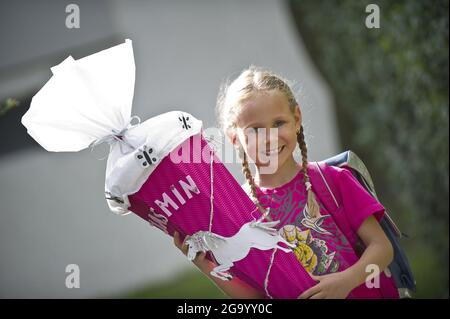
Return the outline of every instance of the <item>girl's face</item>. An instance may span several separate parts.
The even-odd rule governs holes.
[[[277,90],[261,92],[256,93],[249,98],[243,101],[240,106],[240,112],[237,118],[237,136],[233,136],[232,141],[238,147],[236,139],[237,138],[247,154],[255,163],[258,168],[265,167],[270,167],[272,171],[267,173],[273,173],[288,160],[293,159],[292,154],[297,144],[296,130],[300,128],[301,119],[301,115],[298,105],[293,114],[290,110],[288,101],[284,94]]]

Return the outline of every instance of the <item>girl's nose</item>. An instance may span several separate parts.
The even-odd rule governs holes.
[[[270,144],[272,145],[276,145],[273,143],[278,141],[278,130],[275,128],[269,128],[271,129],[266,129],[265,139],[266,143],[266,145]]]

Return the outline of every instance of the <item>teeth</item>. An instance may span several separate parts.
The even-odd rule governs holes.
[[[268,155],[272,155],[276,153],[279,153],[281,150],[283,146],[280,147],[276,149],[272,149],[265,152],[267,153],[264,154]]]

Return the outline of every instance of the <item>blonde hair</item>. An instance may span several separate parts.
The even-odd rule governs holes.
[[[230,83],[227,81],[222,84],[217,100],[216,113],[219,126],[225,134],[235,133],[237,128],[236,121],[242,106],[242,102],[252,96],[254,93],[275,90],[281,92],[287,99],[291,112],[295,114],[295,109],[298,104],[286,80],[275,74],[267,70],[252,65],[243,71],[236,79]],[[303,179],[307,190],[307,210],[310,217],[316,217],[320,215],[320,209],[311,186],[310,179],[307,170],[307,149],[304,137],[303,126],[300,126],[300,130],[297,131],[297,139],[299,147],[301,151]],[[239,144],[239,156],[242,160],[242,171],[250,188],[250,196],[255,204],[261,211],[265,211],[260,202],[257,196],[256,187],[247,159],[247,155],[244,151],[241,144]]]

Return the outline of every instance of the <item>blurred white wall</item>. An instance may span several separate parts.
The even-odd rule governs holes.
[[[0,58],[0,99],[36,92],[50,77],[50,67],[57,64],[70,54],[77,58],[120,43],[126,38],[132,38],[137,69],[133,115],[139,115],[143,120],[163,112],[176,109],[184,110],[203,120],[205,127],[213,127],[215,101],[221,81],[229,76],[235,77],[249,63],[264,66],[298,83],[293,88],[298,94],[302,110],[310,160],[322,160],[340,151],[330,92],[312,64],[298,36],[284,2],[267,0],[239,1],[115,1],[79,1],[81,29],[65,29],[65,2],[49,1],[22,1],[1,5],[0,18],[2,28],[0,32],[2,43],[7,43],[8,52],[2,48]],[[0,298],[66,298],[117,295],[124,290],[167,279],[181,271],[193,267],[173,245],[171,239],[134,215],[119,217],[109,212],[103,196],[105,161],[98,161],[88,150],[77,153],[48,153],[41,149],[27,149],[0,157]],[[65,284],[65,266],[72,263],[79,264],[82,286],[78,289],[66,289]],[[234,176],[242,183],[239,164],[226,164]]]

